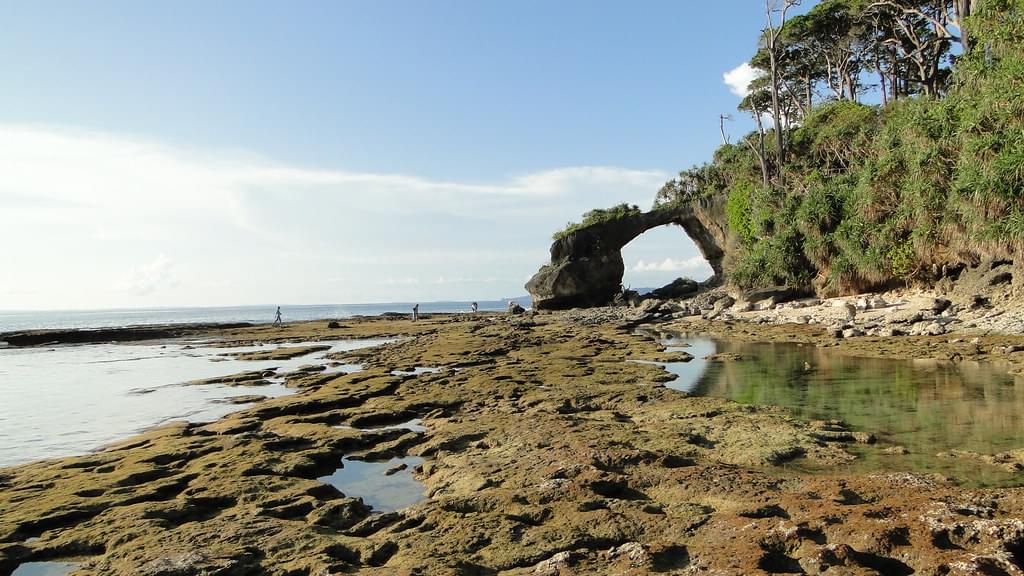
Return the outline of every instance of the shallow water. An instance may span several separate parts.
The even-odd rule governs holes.
[[[78,567],[78,563],[72,562],[32,562],[22,564],[13,572],[11,576],[61,576],[72,573]]]
[[[413,468],[424,463],[422,458],[412,456],[391,459],[384,462],[369,462],[344,458],[341,467],[332,474],[317,480],[334,486],[348,497],[359,497],[376,512],[389,512],[408,507],[426,499],[425,487],[413,477]],[[387,471],[404,464],[406,468],[388,475]]]
[[[328,363],[323,357],[331,353],[379,345],[385,340],[322,342],[333,347],[329,350],[286,360],[260,361],[238,361],[229,356],[239,352],[271,349],[275,346],[226,348],[179,342],[164,344],[101,344],[34,348],[0,349],[0,466],[8,466],[33,460],[81,454],[169,420],[212,421],[246,406],[221,402],[226,398],[251,394],[274,397],[293,393],[283,383],[283,375],[304,365]],[[182,382],[226,376],[245,371],[276,369],[269,385],[232,387],[221,385],[181,386]],[[359,366],[342,364],[328,368],[330,372],[355,371]]]
[[[1004,367],[991,363],[886,360],[852,357],[809,346],[786,343],[746,343],[686,337],[689,347],[680,348],[698,357],[689,363],[671,363],[665,367],[681,377],[666,385],[694,394],[728,398],[746,404],[783,406],[802,419],[841,419],[855,429],[877,434],[880,447],[850,446],[861,457],[850,469],[871,470],[899,470],[943,473],[975,486],[1024,485],[1024,474],[1015,474],[973,461],[935,457],[937,453],[957,449],[991,454],[1024,446],[1024,381],[1009,375]],[[715,352],[741,354],[741,361],[707,362],[702,357]],[[909,455],[884,455],[880,449],[893,445],[905,446]]]
[[[362,432],[394,430],[405,430],[415,432],[427,432],[426,426],[422,424],[422,420],[418,418],[394,425],[376,426],[372,426],[364,428],[357,428],[346,425],[340,425],[335,427],[342,429],[351,429],[358,430]]]
[[[708,362],[705,357],[715,353],[717,346],[716,341],[706,338],[693,337],[685,339],[675,338],[668,338],[659,340],[666,348],[666,352],[685,352],[693,356],[693,359],[687,362],[641,362],[659,365],[678,377],[674,380],[666,383],[667,387],[689,393],[693,392],[694,388],[706,370]]]
[[[432,374],[440,372],[444,369],[440,367],[426,367],[418,366],[410,370],[392,370],[391,375],[414,376],[418,376],[424,374]]]

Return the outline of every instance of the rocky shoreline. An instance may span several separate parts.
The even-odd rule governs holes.
[[[0,332],[0,344],[18,347],[49,345],[120,342],[133,342],[159,339],[180,338],[205,334],[215,330],[251,327],[252,323],[184,323],[180,324],[133,326],[89,329],[47,329]]]
[[[631,360],[666,360],[665,347],[635,331],[638,326],[755,341],[799,342],[857,355],[1024,364],[1024,337],[991,333],[1016,312],[973,311],[960,300],[926,316],[924,308],[939,295],[907,293],[878,295],[890,305],[841,317],[846,306],[775,304],[751,311],[707,292],[689,300],[531,315],[436,316],[424,322],[360,319],[331,327],[325,322],[212,330],[203,335],[231,344],[398,336],[398,342],[342,354],[335,361],[360,363],[365,370],[351,374],[299,370],[287,379],[297,394],[270,399],[209,424],[173,423],[89,455],[0,469],[0,575],[23,563],[62,558],[80,558],[76,574],[525,574],[736,574],[796,572],[838,574],[1021,574],[1024,543],[1024,489],[966,489],[946,478],[901,472],[857,474],[838,471],[853,458],[844,443],[866,441],[870,431],[849,429],[841,422],[802,422],[781,409],[687,395],[663,386],[670,376],[656,365]],[[399,456],[424,459],[412,471],[428,498],[395,512],[375,513],[358,497],[317,480],[338,469],[343,459],[386,462]],[[833,323],[847,323],[865,333],[897,323],[898,314],[923,314],[911,327],[950,311],[946,335],[837,335]],[[962,455],[987,466],[1013,466],[1012,455]],[[800,473],[789,463],[809,462],[824,473]],[[822,318],[820,322],[787,323],[792,315]],[[422,427],[396,426],[415,418]]]

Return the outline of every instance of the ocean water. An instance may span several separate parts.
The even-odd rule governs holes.
[[[92,310],[54,311],[0,311],[0,333],[21,330],[71,328],[99,328],[162,324],[239,322],[268,323],[274,320],[276,305],[258,306],[173,308]],[[396,303],[308,305],[280,305],[284,322],[343,318],[355,316],[375,316],[387,313],[410,313],[414,302]],[[420,302],[420,313],[448,313],[469,312],[471,303],[467,301]],[[480,311],[503,311],[507,308],[508,300],[478,301]],[[527,308],[530,304],[530,299],[527,295],[511,299]]]
[[[357,365],[331,363],[323,357],[330,353],[381,345],[385,340],[348,340],[316,343],[332,345],[330,349],[286,360],[250,361],[234,360],[231,355],[243,352],[275,349],[275,345],[226,348],[179,341],[151,344],[100,344],[0,349],[0,467],[41,459],[82,454],[169,420],[212,421],[245,406],[230,402],[231,397],[250,395],[276,397],[294,392],[283,385],[284,375],[304,365],[327,364],[327,372],[354,372],[362,368]],[[227,376],[251,370],[275,371],[262,386],[181,385],[185,382]],[[294,342],[283,347],[302,345]]]

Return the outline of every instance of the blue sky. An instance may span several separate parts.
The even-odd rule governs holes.
[[[717,114],[734,112],[738,99],[722,76],[749,58],[763,20],[762,3],[750,0],[695,4],[676,1],[404,1],[186,2],[0,2],[0,207],[11,235],[36,239],[0,253],[0,309],[24,309],[493,298],[521,294],[523,282],[545,259],[551,232],[587,209],[626,201],[648,206],[661,182],[681,169],[708,159],[719,142]],[[627,284],[661,285],[679,275],[705,275],[691,243],[677,230],[651,232],[626,248]],[[731,130],[735,135],[750,125],[738,118]]]

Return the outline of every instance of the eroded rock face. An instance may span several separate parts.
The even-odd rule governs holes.
[[[717,276],[722,276],[727,239],[724,195],[695,200],[689,204],[671,207],[663,206],[649,212],[581,228],[552,243],[550,263],[542,267],[525,285],[532,297],[534,309],[561,309],[601,305],[610,302],[620,290],[624,270],[621,249],[638,236],[650,229],[667,224],[678,224],[694,242]]]

